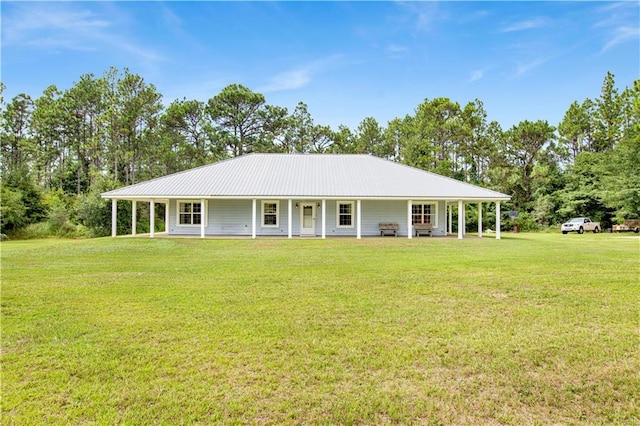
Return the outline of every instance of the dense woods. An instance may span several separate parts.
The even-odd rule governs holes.
[[[257,152],[304,153],[367,153],[503,192],[513,197],[503,210],[520,212],[517,221],[506,221],[506,226],[519,225],[521,229],[537,229],[554,226],[571,216],[586,215],[608,227],[612,222],[640,216],[640,79],[620,90],[611,72],[605,75],[599,99],[576,100],[569,105],[561,123],[525,120],[505,130],[495,121],[489,122],[482,102],[478,99],[464,105],[447,98],[425,99],[411,114],[383,124],[368,116],[354,130],[342,125],[336,130],[315,122],[302,101],[293,110],[268,104],[264,96],[238,84],[231,84],[205,102],[183,99],[164,105],[161,93],[141,76],[112,68],[100,76],[85,74],[67,91],[51,86],[36,98],[24,93],[1,101],[1,233],[20,238],[35,235],[96,236],[109,232],[109,204],[98,196],[101,192],[227,158]]]

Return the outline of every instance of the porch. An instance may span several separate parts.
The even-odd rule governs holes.
[[[477,237],[483,237],[483,203],[495,202],[495,230],[492,235],[500,240],[500,200],[407,200],[371,199],[339,200],[326,198],[318,199],[239,199],[205,198],[181,200],[175,199],[118,199],[112,198],[112,236],[117,236],[117,215],[118,201],[131,202],[131,236],[137,236],[138,203],[148,203],[149,213],[149,238],[160,236],[215,238],[250,238],[279,237],[283,238],[304,237],[353,237],[357,238],[379,236],[379,222],[398,222],[398,235],[411,239],[415,237],[415,224],[430,222],[434,236],[456,236],[459,240],[466,236],[466,205],[477,204]],[[155,232],[156,204],[165,204],[165,232]]]

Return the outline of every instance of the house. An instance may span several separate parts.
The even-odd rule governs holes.
[[[496,203],[496,238],[500,239],[500,202],[511,198],[507,195],[425,171],[368,155],[306,154],[248,154],[103,193],[102,198],[112,199],[112,236],[116,235],[117,202],[123,200],[132,202],[132,235],[136,234],[136,206],[138,202],[150,203],[151,237],[153,237],[155,204],[166,204],[166,234],[173,235],[216,236],[245,236],[254,238],[264,236],[317,236],[323,238],[330,236],[380,236],[380,224],[393,224],[396,235],[413,238],[417,228],[427,223],[433,236],[444,236],[453,232],[452,213],[457,206],[458,216],[457,236],[463,239],[465,205],[469,203]],[[479,208],[478,235],[482,236],[482,209]]]

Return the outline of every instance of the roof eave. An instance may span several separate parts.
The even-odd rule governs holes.
[[[423,196],[417,195],[395,196],[373,196],[343,195],[326,196],[310,195],[301,195],[261,194],[236,196],[220,195],[168,195],[164,194],[146,195],[122,195],[103,193],[100,198],[106,199],[127,200],[192,199],[226,199],[233,200],[244,199],[248,200],[255,199],[277,199],[328,200],[360,199],[363,200],[427,200],[453,202],[461,201],[470,202],[478,202],[509,201],[512,197],[506,195],[500,196],[474,197],[464,196]]]

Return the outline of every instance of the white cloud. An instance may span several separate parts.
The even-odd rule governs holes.
[[[470,23],[481,20],[490,16],[490,12],[486,10],[479,10],[469,14],[463,14],[455,16],[455,22],[459,25],[469,24]]]
[[[515,22],[505,26],[499,31],[503,33],[519,31],[527,30],[531,29],[540,28],[548,25],[550,21],[546,18],[541,17],[537,17],[531,19]]]
[[[438,6],[438,2],[428,2],[398,1],[397,4],[410,12],[411,16],[415,23],[415,29],[419,31],[430,31],[434,30],[435,24],[440,20],[444,18],[445,14],[441,12]]]
[[[636,27],[626,27],[622,26],[615,29],[610,37],[603,47],[600,53],[603,53],[617,45],[624,43],[628,41],[636,40],[640,39],[640,28]]]
[[[51,5],[34,3],[26,5],[22,4],[14,9],[10,14],[4,16],[3,23],[3,45],[24,45],[48,48],[54,47],[71,49],[88,50],[90,47],[86,40],[86,36],[107,30],[112,25],[107,20],[98,17],[90,11],[84,10],[73,10],[60,7],[52,7]]]
[[[386,47],[386,51],[392,54],[396,54],[405,53],[409,51],[409,49],[405,46],[403,46],[395,44],[391,44]]]
[[[621,44],[640,39],[640,29],[637,22],[640,18],[640,8],[637,2],[619,2],[596,9],[598,15],[602,18],[593,25],[594,29],[600,33],[604,43],[599,53],[603,53],[616,46]]]
[[[116,19],[111,18],[105,13],[99,13],[90,9],[95,4],[87,3],[61,3],[47,3],[29,2],[18,4],[14,3],[12,7],[3,11],[2,41],[3,46],[35,48],[51,52],[57,52],[61,50],[82,51],[98,51],[102,50],[121,51],[149,60],[159,60],[163,57],[152,49],[137,45],[126,34],[126,30],[119,25]]]
[[[265,86],[257,90],[264,93],[298,89],[307,86],[312,80],[313,76],[326,71],[336,66],[340,61],[343,55],[331,55],[331,56],[315,61],[275,75],[270,80]]]
[[[544,64],[549,61],[552,57],[548,57],[544,58],[538,59],[537,60],[530,62],[522,64],[518,64],[516,71],[516,76],[520,76],[527,73],[532,70]]]
[[[475,70],[471,71],[470,76],[468,81],[469,83],[482,79],[484,76],[484,69],[479,69],[481,70]]]
[[[310,69],[301,68],[281,73],[272,78],[269,84],[261,89],[262,92],[273,92],[287,90],[293,90],[301,88],[307,85],[311,80]]]

